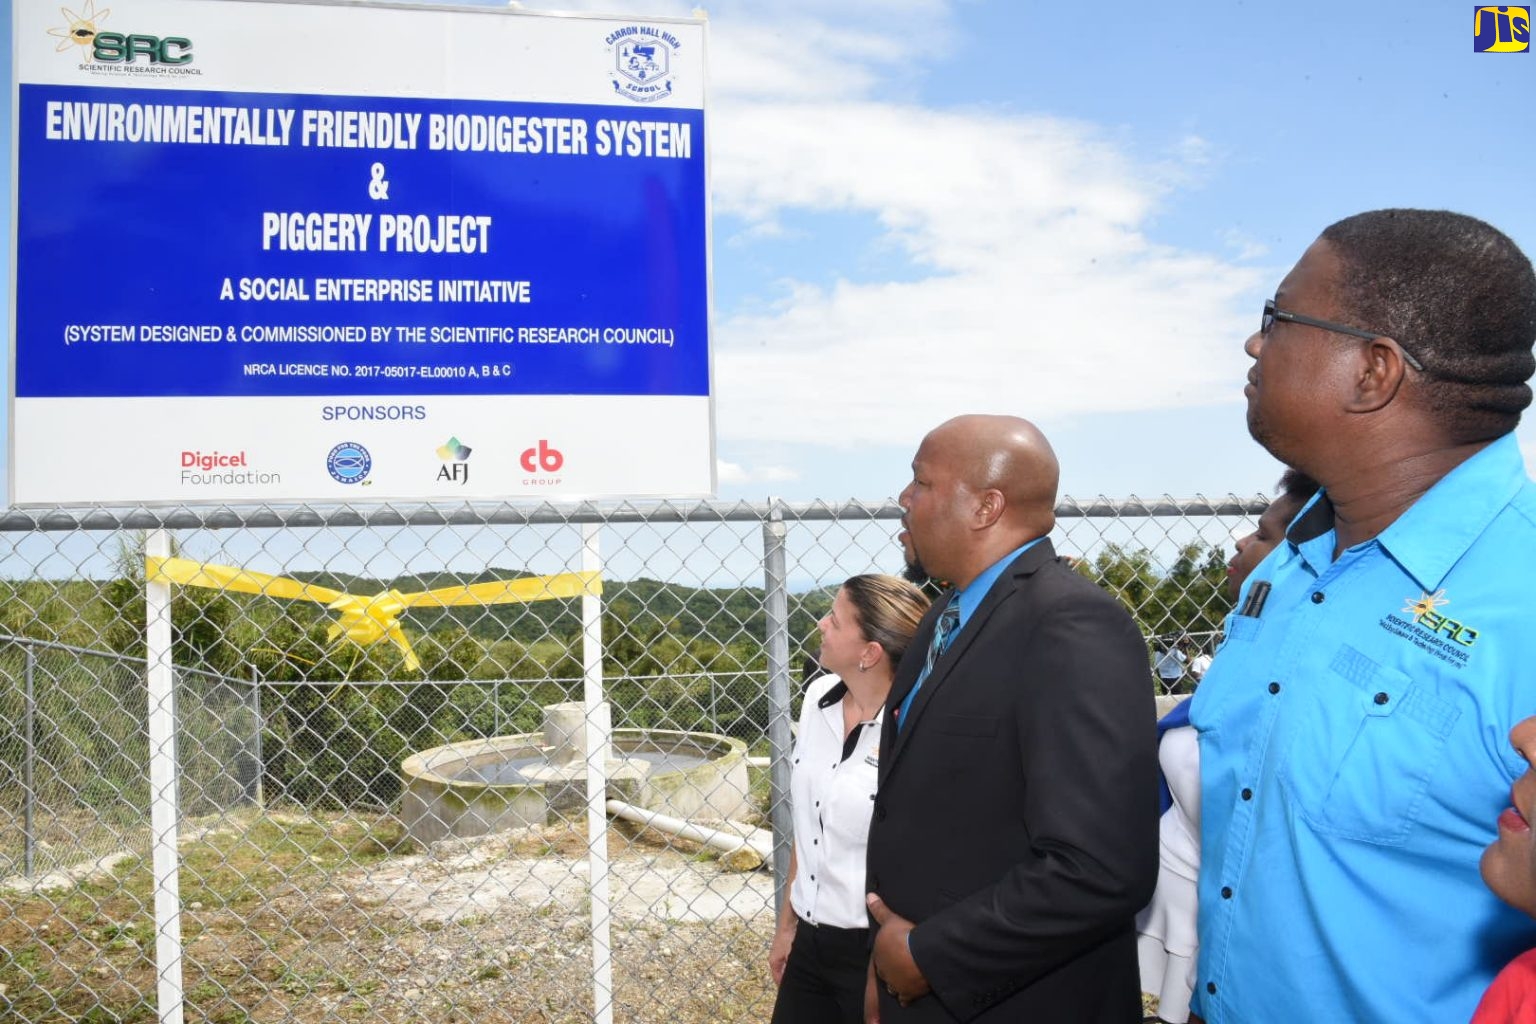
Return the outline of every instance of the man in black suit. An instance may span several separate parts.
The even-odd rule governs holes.
[[[1154,696],[1144,640],[1123,606],[1057,559],[1050,541],[1059,472],[1050,444],[1031,423],[1014,417],[962,416],[928,433],[913,462],[913,478],[901,495],[906,556],[952,587],[928,613],[898,670],[887,706],[868,856],[869,907],[876,926],[872,964],[882,1022],[1119,1023],[1142,1019],[1133,916],[1151,897],[1159,858]]]

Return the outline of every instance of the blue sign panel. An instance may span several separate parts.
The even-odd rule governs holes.
[[[708,396],[705,127],[701,110],[665,107],[253,93],[23,83],[18,106],[18,178],[26,187],[17,218],[15,395],[20,398],[450,395]]]

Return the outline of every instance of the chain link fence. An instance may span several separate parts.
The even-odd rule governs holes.
[[[0,1016],[21,1021],[264,1021],[686,1022],[766,1020],[774,997],[766,963],[786,842],[789,728],[817,643],[816,622],[848,575],[901,568],[894,503],[615,505],[611,506],[87,510],[0,514]],[[1062,502],[1053,539],[1059,552],[1127,603],[1149,639],[1148,685],[1187,691],[1187,672],[1157,682],[1151,666],[1171,646],[1189,658],[1211,646],[1226,610],[1225,567],[1233,536],[1248,532],[1265,499]],[[168,601],[171,688],[154,698],[157,651],[145,631],[158,586]],[[600,551],[601,605],[559,582],[591,570]],[[174,828],[152,829],[152,804],[174,794]],[[596,711],[609,747],[589,752],[582,725]],[[151,786],[155,759],[174,757],[174,786]],[[168,734],[153,731],[155,714],[172,715]],[[170,557],[145,567],[156,542]]]

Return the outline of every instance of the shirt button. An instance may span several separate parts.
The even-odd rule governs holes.
[[[814,839],[813,837],[813,845],[819,845],[819,839]]]
[[[1316,591],[1311,596],[1311,601],[1315,604],[1322,604],[1325,600],[1325,595],[1323,591]]]
[[[1213,982],[1208,982],[1206,988],[1208,993],[1214,995],[1217,990],[1217,985]]]
[[[1251,800],[1253,795],[1251,788],[1244,788],[1241,792],[1241,798],[1245,801]]]
[[[1271,682],[1268,687],[1269,694],[1278,694],[1281,688],[1279,682]]]
[[[1374,703],[1380,706],[1388,703],[1390,699],[1389,695],[1385,692],[1377,692],[1374,697]]]
[[[1223,899],[1229,899],[1232,897],[1233,891],[1230,887],[1223,887],[1221,890],[1221,895]]]

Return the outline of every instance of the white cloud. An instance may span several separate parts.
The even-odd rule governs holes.
[[[723,485],[732,485],[759,482],[769,483],[794,481],[799,478],[799,473],[788,467],[770,465],[766,466],[748,467],[722,459],[717,459],[717,474],[719,483]]]
[[[883,441],[912,434],[911,426],[967,409],[1015,411],[1033,418],[1236,400],[1247,365],[1240,346],[1249,326],[1237,303],[1259,284],[1257,274],[1216,257],[1154,244],[1141,229],[1162,196],[1150,176],[1088,126],[1057,119],[938,111],[858,100],[833,104],[742,103],[717,122],[715,149],[716,208],[753,221],[770,221],[784,209],[869,212],[929,276],[913,282],[838,283],[826,288],[790,282],[776,311],[721,318],[716,372],[721,435],[733,439]],[[807,415],[806,394],[815,395],[814,415]]]
[[[865,215],[879,227],[875,245],[909,260],[900,280],[813,282],[787,274],[739,308],[716,310],[716,407],[722,440],[851,444],[907,441],[919,426],[967,410],[1008,411],[1039,418],[1237,401],[1248,362],[1240,347],[1250,328],[1247,306],[1261,282],[1259,272],[1239,265],[1218,238],[1209,254],[1159,244],[1149,234],[1151,220],[1176,189],[1201,181],[1218,155],[1198,136],[1169,139],[1166,154],[1140,159],[1095,125],[1042,114],[923,107],[910,98],[925,64],[953,41],[950,6],[938,0],[830,5],[790,0],[770,7],[733,2],[710,6],[712,192],[715,212],[744,221],[746,229],[716,241],[716,259],[741,259],[765,239],[784,243],[779,220],[794,211],[797,243],[819,213]]]

